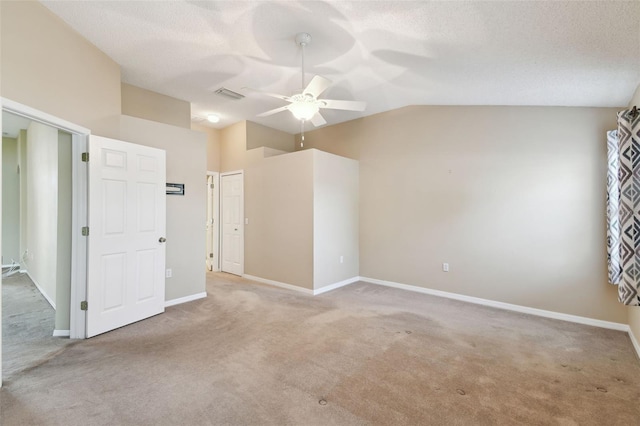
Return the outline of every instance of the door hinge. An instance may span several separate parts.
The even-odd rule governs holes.
[[[88,302],[86,301],[82,301],[80,304],[80,309],[84,311],[87,311],[88,309]]]
[[[87,226],[83,227],[82,228],[82,236],[89,236],[89,227],[85,227]]]
[[[210,188],[213,189],[214,189],[214,184],[210,184]]]
[[[211,258],[213,258],[213,253],[210,253],[209,256]]]
[[[82,163],[83,162],[89,162],[89,153],[87,152],[85,152],[81,154]]]

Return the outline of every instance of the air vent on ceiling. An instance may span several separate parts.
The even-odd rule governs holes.
[[[218,89],[213,93],[232,99],[237,100],[239,100],[245,97],[245,96],[241,94],[228,89],[223,87],[222,87]]]

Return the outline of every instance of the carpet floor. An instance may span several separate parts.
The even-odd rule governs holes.
[[[67,345],[72,342],[67,338],[52,337],[55,326],[55,311],[26,274],[16,274],[2,280],[2,311],[3,355],[2,359],[3,377],[9,381],[14,375],[39,364],[54,356]]]
[[[626,333],[526,315],[363,283],[358,283],[315,297],[263,285],[222,273],[207,273],[207,298],[168,308],[165,313],[94,338],[70,344],[45,361],[9,377],[0,391],[0,422],[3,426],[18,425],[496,425],[636,425],[640,418],[640,363]]]

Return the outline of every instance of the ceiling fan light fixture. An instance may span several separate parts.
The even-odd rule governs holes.
[[[292,113],[298,120],[308,121],[319,111],[319,107],[316,103],[308,102],[293,102],[288,108]]]

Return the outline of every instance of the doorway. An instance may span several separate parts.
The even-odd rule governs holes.
[[[4,111],[2,115],[2,291],[4,325],[3,370],[5,375],[10,377],[34,365],[69,344],[68,339],[57,338],[69,335],[70,260],[71,184],[71,134]],[[44,211],[48,214],[37,214]]]
[[[207,271],[220,271],[219,264],[220,260],[219,251],[220,253],[219,232],[219,173],[215,172],[207,172],[207,208],[206,231],[206,244],[205,263]]]
[[[47,290],[50,299],[44,303],[56,306],[59,313],[66,315],[68,325],[63,329],[56,330],[55,335],[76,338],[85,338],[85,319],[83,311],[72,308],[85,299],[86,285],[86,256],[81,255],[86,252],[86,243],[81,234],[81,227],[86,225],[86,205],[87,197],[86,164],[82,162],[80,154],[86,151],[89,130],[66,121],[10,100],[1,99],[3,116],[7,113],[27,123],[32,123],[34,131],[59,143],[51,146],[47,155],[63,158],[66,162],[56,166],[55,172],[50,169],[48,177],[41,181],[31,182],[37,186],[44,185],[53,180],[66,187],[66,191],[50,191],[50,203],[56,204],[55,213],[51,207],[35,206],[35,220],[46,220],[54,215],[62,219],[49,226],[49,231],[54,225],[62,238],[55,238],[52,243],[50,234],[47,243],[36,243],[41,250],[43,244],[57,253],[59,242],[64,246],[62,263],[65,267],[56,268],[56,276],[60,271],[65,277],[67,289],[57,288]],[[45,260],[45,266],[32,264],[28,268],[40,268],[47,272],[55,256],[45,254],[39,255],[34,251],[21,250],[28,244],[25,221],[21,221],[18,236],[18,248],[9,251],[16,264],[33,261],[37,255]],[[60,143],[59,135],[64,135],[65,139],[64,148]],[[26,175],[24,164],[17,171]],[[23,193],[18,202],[25,202],[26,197]],[[59,170],[64,172],[64,178],[57,174]],[[2,338],[0,334],[0,351],[2,348]],[[0,368],[0,386],[2,379],[2,373]],[[0,329],[3,323],[0,315]],[[53,162],[45,167],[53,167]],[[3,295],[0,291],[0,302]],[[60,295],[58,290],[64,290]],[[36,180],[41,178],[34,175]]]
[[[243,171],[235,171],[220,174],[221,208],[221,230],[222,234],[221,253],[221,271],[237,275],[242,276],[244,272],[244,227],[245,223],[244,214],[244,175]]]
[[[2,243],[3,279],[25,275],[22,280],[15,280],[35,287],[54,312],[55,325],[52,331],[54,336],[69,336],[69,316],[71,253],[71,183],[72,139],[70,134],[54,127],[3,111],[2,214]]]

